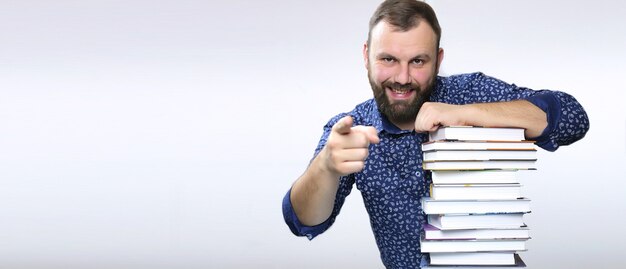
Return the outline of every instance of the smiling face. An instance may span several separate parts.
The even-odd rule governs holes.
[[[443,50],[437,47],[437,37],[430,25],[421,19],[415,26],[407,31],[401,31],[383,20],[372,29],[370,37],[370,43],[364,46],[364,56],[369,79],[379,110],[393,123],[403,129],[412,129],[416,117],[422,104],[427,101],[433,88],[439,65],[443,58]]]

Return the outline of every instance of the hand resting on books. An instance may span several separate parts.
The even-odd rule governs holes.
[[[547,126],[547,116],[545,112],[533,104],[525,100],[516,100],[506,102],[476,103],[460,105],[456,105],[433,102],[425,102],[418,113],[415,123],[415,132],[432,132],[436,130],[441,126],[470,126],[493,127],[512,127],[525,129],[525,137],[530,140],[534,138],[539,137]]]

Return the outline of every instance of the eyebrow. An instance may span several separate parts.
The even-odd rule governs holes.
[[[427,61],[429,61],[431,59],[430,55],[423,53],[424,54],[419,54],[416,56],[410,59],[410,61],[417,60],[417,59],[421,59]]]
[[[383,52],[376,55],[376,59],[380,59],[387,58],[397,59],[396,57],[390,54]]]
[[[419,54],[411,58],[409,61],[417,60],[418,59],[422,59],[427,61],[431,59],[430,55],[429,55],[425,53],[421,53],[423,54]],[[376,59],[390,58],[398,60],[397,59],[397,57],[385,52],[380,52],[376,57]]]

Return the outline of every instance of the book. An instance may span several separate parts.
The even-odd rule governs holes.
[[[476,214],[499,213],[530,213],[530,200],[527,198],[522,198],[510,200],[436,200],[430,197],[423,197],[421,201],[422,203],[422,208],[425,214]]]
[[[515,265],[515,252],[441,252],[434,252],[429,254],[430,258],[430,264],[435,265]]]
[[[440,140],[438,141],[429,141],[422,144],[422,151],[445,150],[536,150],[536,146],[534,144],[535,141],[466,141],[452,141]]]
[[[435,161],[437,162],[429,161],[423,161],[423,169],[428,170],[478,170],[501,169],[529,170],[533,170],[536,169],[536,165],[535,161],[525,161],[521,160],[511,161],[504,161],[498,160],[494,161],[488,160],[490,161]]]
[[[526,250],[526,239],[502,239],[468,240],[431,240],[421,239],[420,241],[421,251],[426,253],[441,252],[469,252],[492,251],[522,251]]]
[[[524,132],[525,130],[521,128],[490,128],[484,127],[462,126],[447,126],[438,128],[436,131],[429,133],[429,141],[446,140],[458,140],[481,141],[522,141],[525,139]]]
[[[511,184],[444,184],[446,185],[431,184],[430,189],[430,196],[436,200],[457,200],[480,199],[492,200],[501,199],[516,199],[521,197],[521,184],[517,183]]]
[[[526,266],[522,259],[520,258],[518,254],[514,254],[515,264],[513,265],[436,265],[430,264],[430,260],[429,255],[423,255],[419,266],[423,269],[502,269],[521,268],[525,268]]]
[[[521,196],[521,185],[516,176],[518,170],[536,170],[537,150],[533,141],[524,140],[524,128],[494,128],[463,126],[445,126],[429,134],[429,142],[422,144],[423,169],[428,170],[427,177],[431,174],[430,197],[422,197],[421,206],[428,219],[423,229],[420,240],[421,252],[429,253],[427,262],[419,265],[425,268],[503,268],[526,267],[515,251],[526,251],[526,241],[530,239],[529,230],[523,219],[524,214],[530,212],[530,200]]]
[[[536,150],[531,150],[444,150],[428,151],[423,153],[423,161],[450,161],[483,160],[529,160],[533,161],[537,158]]]
[[[460,240],[465,239],[469,240],[484,239],[530,239],[529,228],[527,227],[512,228],[492,229],[472,229],[450,230],[441,230],[431,225],[427,224],[424,227],[424,239],[431,240],[453,239]]]
[[[448,171],[445,170],[441,171],[432,171],[432,183],[437,184],[478,184],[482,183],[487,184],[500,184],[519,183],[517,176],[516,170],[483,170],[461,171]]]
[[[429,224],[442,230],[467,229],[474,229],[505,228],[518,228],[524,226],[523,217],[523,213],[506,213],[502,214],[457,214],[435,215],[428,215],[428,222]]]

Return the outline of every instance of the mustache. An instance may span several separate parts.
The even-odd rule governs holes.
[[[420,91],[420,87],[418,85],[411,83],[402,84],[397,82],[394,82],[386,81],[380,84],[383,88],[387,88],[388,87],[392,89],[403,90],[413,90]]]

